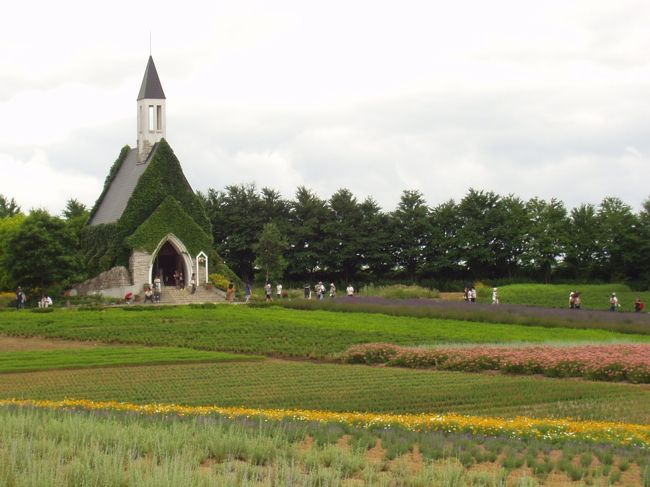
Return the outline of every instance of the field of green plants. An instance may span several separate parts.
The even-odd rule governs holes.
[[[454,372],[438,372],[374,367],[268,360],[260,362],[124,367],[118,367],[84,370],[63,370],[22,374],[20,381],[13,375],[0,375],[1,398],[62,399],[67,397],[103,401],[115,400],[130,402],[167,402],[191,405],[211,404],[263,408],[293,408],[338,411],[368,411],[382,413],[454,412],[473,415],[551,417],[650,423],[650,390],[631,385],[579,381],[568,383],[564,380],[533,377],[522,377]]]
[[[65,350],[14,351],[0,353],[0,373],[15,372],[23,372],[54,369],[66,369],[104,367],[132,365],[144,365],[174,363],[211,362],[257,360],[261,357],[189,349],[165,347],[128,347],[114,346],[112,347],[100,347],[85,349]]]
[[[600,342],[623,341],[650,342],[650,335],[620,333],[602,329],[548,328],[506,324],[404,316],[396,317],[378,313],[347,313],[320,310],[306,311],[275,307],[217,306],[207,308],[165,307],[112,308],[101,310],[58,309],[50,313],[14,312],[1,312],[0,333],[15,336],[41,336],[67,339],[193,348],[211,350],[298,357],[328,357],[342,352],[357,343],[382,342],[413,346],[443,343],[480,343],[565,341],[574,342]]]
[[[650,291],[638,292],[623,284],[512,284],[505,286],[499,287],[499,295],[502,303],[515,304],[521,304],[554,308],[569,308],[569,293],[574,292],[581,292],[582,309],[609,310],[609,300],[611,293],[616,293],[621,307],[621,311],[634,311],[633,303],[638,296],[646,305],[650,305]],[[492,287],[481,287],[477,290],[479,301],[491,303]]]
[[[558,445],[536,440],[524,442],[504,438],[476,437],[402,431],[398,429],[358,429],[346,425],[236,419],[215,416],[190,419],[40,410],[0,409],[0,484],[56,487],[72,485],[97,486],[113,485],[132,486],[313,486],[364,485],[373,486],[446,487],[514,485],[524,487],[536,486],[545,481],[572,482],[582,485],[650,485],[650,469],[647,455],[636,449],[604,446],[597,448],[578,443]]]
[[[270,411],[303,410],[337,413],[335,422],[313,423],[288,419],[239,419],[207,413],[190,420],[177,413],[148,416],[136,412],[87,412],[81,409],[40,410],[10,402],[0,407],[0,485],[313,485],[458,486],[607,485],[650,485],[648,453],[643,442],[632,448],[627,440],[598,440],[598,444],[557,431],[555,436],[515,438],[493,425],[488,438],[473,427],[480,419],[500,425],[508,418],[529,429],[533,418],[579,421],[581,431],[608,431],[615,423],[645,435],[650,421],[650,390],[644,385],[486,372],[434,370],[442,362],[441,347],[453,347],[455,360],[474,371],[470,352],[491,361],[498,350],[500,368],[512,367],[509,357],[540,360],[557,355],[554,347],[563,346],[565,360],[573,360],[570,345],[590,364],[600,363],[593,351],[617,351],[621,360],[647,353],[650,332],[637,323],[584,323],[571,327],[472,320],[471,313],[461,319],[439,318],[401,306],[393,315],[377,310],[320,309],[310,301],[305,310],[276,306],[207,306],[56,309],[48,312],[0,311],[0,399],[115,401],[144,405],[161,404],[259,408]],[[385,414],[467,415],[464,429],[421,432],[391,427],[340,423],[343,414],[354,411]],[[340,364],[350,346],[383,342],[411,349],[396,349],[407,368]],[[3,337],[38,337],[40,346],[50,338],[101,343],[78,348],[29,350],[30,338],[21,341],[20,351],[2,351]],[[426,355],[429,371],[407,361]],[[539,344],[539,353],[526,355],[521,350],[525,344]]]

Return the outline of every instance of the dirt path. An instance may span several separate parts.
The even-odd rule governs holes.
[[[0,352],[17,351],[32,351],[47,350],[68,349],[91,348],[101,345],[104,345],[99,342],[89,342],[49,339],[38,337],[22,338],[24,337],[13,337],[0,335]]]

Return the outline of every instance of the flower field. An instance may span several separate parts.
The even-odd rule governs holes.
[[[431,412],[508,417],[524,416],[535,417],[577,418],[586,420],[643,423],[650,424],[650,390],[634,385],[543,378],[351,365],[267,360],[260,362],[238,362],[121,367],[72,370],[55,370],[17,374],[0,374],[0,398],[60,400],[72,397],[81,397],[97,401],[112,401],[141,403],[156,402],[190,405],[219,404],[225,406],[271,409],[314,409],[338,412],[353,411],[395,414],[414,414]]]
[[[450,433],[468,433],[524,439],[530,438],[557,441],[573,440],[634,446],[646,449],[650,448],[650,425],[543,418],[539,419],[516,417],[510,419],[452,414],[386,414],[320,411],[293,409],[267,409],[209,406],[186,406],[175,404],[139,404],[110,401],[93,401],[81,399],[68,399],[59,401],[6,399],[0,401],[0,407],[15,406],[54,409],[77,409],[127,412],[149,415],[205,416],[214,414],[231,418],[241,417],[270,419],[275,421],[287,419],[295,421],[342,423],[365,428],[378,428],[399,427],[412,431],[440,431]]]
[[[537,346],[501,347],[489,346],[444,347],[426,349],[420,348],[407,348],[389,344],[364,344],[352,347],[342,356],[342,360],[349,363],[382,364],[402,367],[465,371],[498,370],[514,374],[541,374],[551,377],[582,377],[593,380],[612,381],[628,381],[634,383],[650,383],[650,345],[642,344],[619,344],[564,346]]]

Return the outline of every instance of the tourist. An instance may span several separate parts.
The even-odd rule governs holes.
[[[191,294],[195,294],[197,288],[196,283],[196,277],[194,272],[191,277],[191,282],[190,280],[191,288]]]
[[[349,283],[346,289],[346,293],[347,297],[353,297],[354,295],[354,289],[352,285],[350,284]]]
[[[231,280],[228,285],[226,295],[226,299],[228,302],[232,304],[234,302],[234,298],[235,292],[234,284]]]
[[[154,303],[154,294],[152,290],[148,285],[144,293],[144,303],[146,304],[147,302]]]
[[[499,303],[499,301],[498,288],[494,287],[492,291],[492,304],[494,305],[498,305]]]
[[[635,312],[639,312],[643,311],[644,307],[644,303],[641,301],[640,297],[637,297],[634,302],[634,308]]]
[[[325,289],[323,283],[322,285],[322,281],[319,281],[315,288],[317,299],[318,300],[322,300]]]
[[[124,298],[125,300],[125,304],[129,305],[132,304],[134,295],[132,295],[134,294],[130,291],[126,293]]]
[[[252,291],[250,282],[247,282],[245,288],[245,303],[249,303],[249,302],[251,298]]]
[[[272,290],[270,282],[267,282],[264,287],[265,293],[265,300],[268,301],[272,301],[272,296],[271,298]]]
[[[307,281],[304,285],[304,298],[307,299],[311,299],[311,288],[309,283]]]
[[[575,293],[574,291],[573,304],[573,308],[579,310],[581,307],[581,293],[576,291]]]
[[[180,272],[179,275],[179,285],[181,290],[184,290],[185,288],[185,284],[184,277],[182,272]]]
[[[178,271],[174,271],[173,277],[174,285],[176,289],[179,289],[179,275]]]
[[[569,305],[570,309],[574,309],[575,307],[575,292],[571,291],[569,297]]]
[[[329,296],[332,300],[333,299],[336,297],[336,288],[333,282],[331,284],[330,282]]]
[[[158,303],[159,301],[160,303],[161,287],[161,279],[159,274],[154,280],[154,302]]]
[[[468,292],[469,300],[469,301],[473,303],[476,302],[477,298],[477,293],[475,288],[473,287],[471,287]]]
[[[609,310],[614,313],[620,305],[618,299],[616,295],[616,293],[612,293],[609,302],[610,306]]]
[[[52,300],[47,293],[42,296],[41,300],[39,300],[38,305],[39,308],[47,308],[53,304]]]
[[[463,294],[463,298],[465,302],[469,302],[469,288],[467,285],[464,289]]]
[[[281,299],[282,297],[282,291],[283,287],[281,283],[278,283],[276,287],[276,293],[277,299]]]
[[[16,308],[19,309],[23,309],[26,301],[26,297],[20,286],[18,286],[16,290]]]

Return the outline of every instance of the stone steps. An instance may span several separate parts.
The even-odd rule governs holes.
[[[183,290],[172,287],[167,287],[162,289],[160,303],[163,304],[189,304],[225,302],[225,294],[218,290],[210,290],[200,287],[197,288],[195,293],[193,295],[190,288],[186,288]]]

